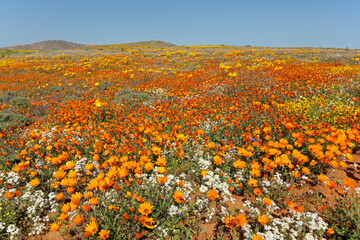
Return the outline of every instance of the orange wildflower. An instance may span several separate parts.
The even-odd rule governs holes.
[[[98,198],[96,197],[92,197],[94,198],[89,199],[89,204],[93,205],[97,205],[98,203]]]
[[[153,225],[155,223],[153,219],[154,218],[150,218],[144,215],[142,215],[139,220],[142,224],[143,226],[147,228],[152,229],[154,228]]]
[[[157,179],[157,181],[159,184],[163,184],[167,182],[167,176],[161,177],[160,175]]]
[[[98,231],[98,226],[96,222],[95,221],[91,221],[89,224],[88,223],[85,229],[85,232],[89,232],[92,236],[93,235]]]
[[[110,230],[106,230],[102,229],[101,230],[99,233],[99,239],[104,240],[108,238],[109,236]]]
[[[325,175],[321,174],[317,176],[317,177],[320,182],[324,182],[328,180],[328,179]]]
[[[355,181],[352,179],[348,177],[347,177],[343,179],[343,183],[346,187],[350,188],[354,188],[355,186]]]
[[[71,211],[71,206],[69,201],[68,203],[64,204],[62,208],[62,212],[67,213],[70,211]]]
[[[235,217],[233,216],[229,216],[225,218],[223,222],[225,225],[225,227],[229,228],[233,228],[235,225]]]
[[[8,199],[12,198],[15,194],[11,193],[13,192],[8,191],[5,193],[5,197]]]
[[[214,149],[216,146],[217,145],[213,142],[209,142],[211,143],[208,143],[207,147],[210,149]]]
[[[91,210],[91,206],[87,204],[83,206],[82,205],[82,209],[86,211],[90,211]]]
[[[251,179],[248,181],[248,185],[252,187],[256,187],[257,185],[257,180],[253,179]]]
[[[31,179],[30,184],[33,188],[34,187],[38,186],[40,183],[40,182],[37,178],[32,180]]]
[[[174,198],[176,202],[181,203],[183,203],[185,201],[183,196],[182,192],[178,191],[175,191],[173,195],[173,199]]]
[[[83,222],[84,218],[85,217],[81,214],[82,215],[79,214],[77,215],[73,218],[73,222],[79,225]]]
[[[272,200],[270,198],[266,197],[262,199],[264,200],[263,201],[264,205],[268,206],[272,205]]]
[[[156,155],[160,155],[161,153],[161,148],[160,148],[156,146],[153,146],[155,147],[151,147],[153,148],[151,149],[153,154]]]
[[[245,168],[246,166],[246,162],[238,159],[239,160],[236,160],[233,164],[234,167],[237,168]]]
[[[263,225],[263,226],[267,224],[269,221],[268,217],[264,215],[260,215],[257,220],[259,220],[257,221]]]
[[[246,217],[244,215],[240,214],[236,216],[235,215],[234,221],[237,226],[245,227],[244,226],[244,225],[247,221]]]
[[[218,191],[216,190],[209,190],[207,193],[207,197],[212,201],[216,200],[218,197]]]
[[[216,155],[214,158],[213,156],[214,164],[219,165],[222,163],[222,160],[220,156]]]
[[[65,221],[68,217],[68,214],[67,213],[64,213],[60,214],[61,215],[57,218],[61,221]]]
[[[152,206],[150,202],[143,202],[145,203],[141,203],[138,209],[138,212],[143,215],[145,216],[149,215],[152,211],[153,206]]]
[[[252,240],[264,240],[262,236],[259,234],[255,234]]]
[[[60,222],[55,222],[51,225],[50,230],[50,231],[55,232],[53,231],[58,231],[60,228]]]
[[[256,188],[255,187],[254,192],[256,196],[260,196],[262,194],[262,190],[258,188]]]
[[[164,167],[159,167],[158,170],[159,175],[160,174],[164,174],[166,172],[166,168]]]

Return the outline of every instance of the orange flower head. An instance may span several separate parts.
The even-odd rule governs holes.
[[[237,168],[245,168],[246,166],[246,162],[238,159],[239,160],[236,160],[233,164],[234,167]]]
[[[214,164],[219,165],[222,163],[222,158],[220,156],[216,155],[214,158],[213,156]]]
[[[71,211],[71,205],[69,201],[68,203],[64,204],[62,208],[62,212],[67,213],[70,211]]]
[[[90,235],[94,235],[98,230],[98,226],[96,222],[94,221],[92,221],[88,224],[87,225],[85,229],[85,232],[88,232],[92,234]]]
[[[214,149],[216,146],[217,145],[213,142],[209,142],[211,143],[208,143],[207,147],[210,149]]]
[[[185,201],[183,196],[182,192],[178,191],[175,191],[173,195],[173,199],[174,198],[176,202],[181,203],[183,203]]]
[[[160,166],[163,166],[164,167],[167,163],[166,159],[159,156],[157,159],[156,164]]]
[[[218,191],[216,190],[209,190],[207,193],[207,197],[212,201],[216,200],[218,197]]]
[[[266,197],[262,199],[264,200],[263,201],[264,205],[269,206],[273,205],[272,204],[272,200],[270,198]]]
[[[51,225],[50,230],[50,231],[55,232],[53,231],[58,231],[60,228],[60,222],[55,222]]]
[[[151,149],[153,154],[156,155],[160,155],[161,153],[161,148],[154,146],[155,147],[151,147],[153,148]]]
[[[110,230],[106,230],[102,229],[101,230],[99,233],[99,239],[104,240],[108,238],[109,238],[109,236]]]
[[[256,188],[255,187],[254,192],[256,196],[260,196],[262,194],[262,190],[258,188]]]
[[[98,203],[98,198],[96,197],[92,197],[94,198],[89,199],[89,204],[93,205],[97,205]]]
[[[30,184],[33,188],[34,187],[38,186],[40,183],[40,182],[37,178],[32,180],[31,179]]]
[[[11,199],[15,194],[9,191],[8,190],[5,194],[5,198],[7,199]]]
[[[234,221],[237,227],[238,226],[244,227],[244,225],[247,221],[246,217],[244,215],[240,214],[236,216],[235,217]]]
[[[248,185],[252,187],[256,187],[257,185],[257,180],[253,179],[251,179],[248,181]]]
[[[267,224],[269,221],[268,217],[264,215],[260,215],[257,220],[259,220],[257,221],[263,225],[263,226]]]
[[[144,227],[151,229],[155,228],[154,227],[153,224],[155,223],[153,219],[143,215],[140,219],[140,221]]]
[[[82,209],[86,211],[90,211],[91,210],[91,206],[87,204],[83,206],[82,205]]]
[[[262,236],[259,234],[255,234],[252,240],[264,240]]]
[[[229,216],[225,218],[223,222],[225,225],[225,227],[229,228],[233,228],[235,225],[235,217],[233,216]]]
[[[158,170],[159,175],[160,174],[164,174],[166,172],[166,168],[164,167],[159,167]]]
[[[79,214],[74,217],[73,222],[79,225],[83,222],[84,218],[85,217],[81,214],[82,215]]]
[[[151,162],[147,162],[144,166],[145,170],[148,171],[152,170],[154,167],[153,163]]]
[[[150,202],[145,202],[141,203],[138,209],[138,212],[143,215],[146,216],[150,214],[151,212],[152,214],[152,209],[153,207]]]
[[[65,221],[68,217],[68,214],[67,213],[64,213],[60,214],[61,215],[57,218],[61,221]]]
[[[167,182],[167,176],[161,177],[160,175],[157,179],[157,181],[159,184],[163,184]]]
[[[84,196],[87,198],[92,198],[93,194],[93,192],[91,191],[87,191],[89,192],[86,192]]]
[[[355,186],[355,181],[352,179],[348,177],[347,177],[343,179],[343,183],[346,187],[350,188],[354,188]]]
[[[304,167],[303,166],[302,171],[304,174],[309,174],[310,173],[310,169],[306,167]]]
[[[320,182],[324,182],[328,180],[328,179],[325,175],[321,174],[317,176],[317,177]]]

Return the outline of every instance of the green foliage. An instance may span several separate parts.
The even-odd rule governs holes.
[[[354,194],[351,196],[345,195],[343,199],[337,199],[334,208],[327,208],[324,212],[328,221],[330,226],[335,232],[332,239],[349,239],[354,240],[360,238],[360,223],[359,219],[360,207],[360,203],[359,205],[360,198]]]
[[[0,112],[0,130],[2,130],[11,127],[22,127],[29,123],[30,120],[28,116],[20,114],[12,113],[6,111],[4,112]]]

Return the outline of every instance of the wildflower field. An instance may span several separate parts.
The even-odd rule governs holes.
[[[0,52],[0,239],[64,239],[347,239],[360,239],[360,165],[360,51],[339,49],[294,48],[206,47],[147,48],[97,51],[91,50],[60,52]]]

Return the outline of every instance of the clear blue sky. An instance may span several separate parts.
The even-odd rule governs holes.
[[[0,47],[22,44],[32,43],[45,40],[64,40],[86,44],[110,44],[152,40],[160,40],[169,42],[179,45],[194,45],[217,44],[281,47],[330,47],[360,49],[360,0],[251,0],[245,1],[237,0],[175,0],[28,0],[0,0]]]

